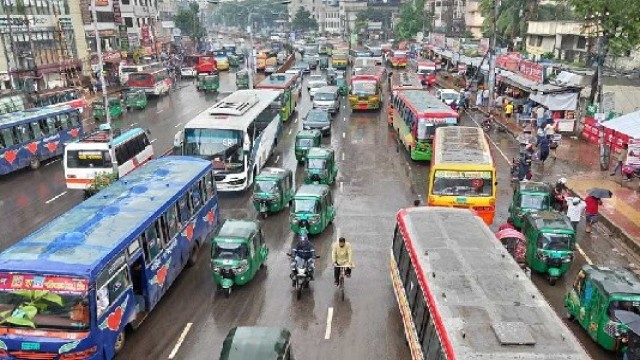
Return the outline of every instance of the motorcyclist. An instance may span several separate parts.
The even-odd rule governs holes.
[[[493,127],[493,123],[495,120],[494,115],[492,114],[488,116],[485,116],[484,120],[482,122],[482,128],[486,129],[490,129]]]
[[[353,267],[353,253],[352,248],[350,243],[348,243],[344,237],[340,237],[337,243],[332,244],[332,261],[334,265],[334,282],[337,287],[339,285],[340,267],[346,267],[345,272],[346,276],[349,277],[351,276],[351,271]]]
[[[302,262],[306,263],[307,268],[309,277],[312,281],[314,278],[314,272],[315,266],[314,262],[315,256],[315,249],[312,244],[309,240],[306,234],[301,234],[298,238],[297,242],[292,249],[291,254],[293,260],[291,264],[291,272],[292,286],[296,286],[295,278],[297,265]]]

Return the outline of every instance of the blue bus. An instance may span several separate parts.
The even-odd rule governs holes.
[[[199,247],[219,223],[218,200],[211,162],[197,158],[169,156],[153,160],[47,224],[0,254],[0,358],[24,359],[111,359],[124,347],[126,327],[137,328],[158,303],[185,266],[196,261]]]
[[[23,168],[29,167],[34,170],[40,167],[42,161],[61,155],[64,148],[64,144],[78,138],[83,135],[83,128],[79,110],[67,105],[52,105],[43,107],[0,115],[0,175],[4,175]]]

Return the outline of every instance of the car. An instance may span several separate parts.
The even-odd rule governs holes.
[[[275,73],[277,71],[277,67],[272,65],[268,66],[266,66],[264,70],[265,75],[267,75]]]
[[[298,70],[302,72],[304,74],[308,74],[310,73],[310,69],[308,64],[303,62],[298,62],[300,63],[297,63],[290,68],[292,70]]]
[[[437,97],[444,103],[450,106],[458,101],[459,97],[460,97],[460,93],[455,90],[451,89],[439,89],[436,93]]]
[[[310,90],[312,86],[313,83],[318,82],[327,82],[326,76],[323,74],[314,74],[309,77],[307,85],[307,89]]]
[[[310,98],[313,99],[317,91],[320,89],[328,86],[328,84],[326,80],[320,80],[322,81],[317,81],[312,83],[308,91],[309,91]]]
[[[302,121],[303,126],[303,130],[320,130],[323,135],[331,135],[331,128],[332,116],[327,110],[323,109],[311,109],[304,117]]]
[[[314,109],[323,109],[328,111],[332,114],[338,113],[340,106],[340,98],[339,91],[338,87],[334,86],[326,86],[318,89],[314,95],[312,105]]]
[[[196,77],[197,73],[197,71],[192,67],[182,67],[180,70],[182,78],[183,77]]]

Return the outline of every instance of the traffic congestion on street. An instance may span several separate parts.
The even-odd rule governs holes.
[[[640,279],[636,273],[640,257],[633,245],[634,233],[615,229],[615,220],[595,221],[623,200],[603,182],[582,180],[592,165],[574,149],[577,140],[555,136],[555,131],[510,128],[500,107],[495,114],[452,81],[431,53],[406,43],[349,43],[338,37],[310,37],[294,42],[274,36],[254,39],[220,32],[202,53],[176,55],[164,64],[137,66],[121,87],[104,88],[108,101],[92,95],[84,97],[84,105],[60,103],[0,115],[0,308],[0,359],[476,359],[632,359],[640,344],[634,333],[634,316],[640,316]],[[554,151],[545,162],[545,146]]]

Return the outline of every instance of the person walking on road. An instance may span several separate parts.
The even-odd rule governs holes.
[[[620,169],[622,173],[622,169],[623,165],[628,155],[628,144],[623,144],[623,146],[622,150],[618,155],[616,163],[616,165],[610,176],[614,176],[617,172],[619,168]]]
[[[537,145],[538,145],[539,155],[539,160],[544,164],[545,160],[549,157],[550,148],[549,139],[545,136],[543,136],[539,138]]]
[[[576,232],[582,215],[586,207],[586,203],[582,201],[579,197],[574,197],[572,198],[567,198],[568,207],[567,208],[567,215],[570,220],[572,227]]]
[[[505,108],[504,112],[507,119],[509,119],[511,118],[513,113],[514,107],[513,103],[510,101],[509,100],[505,106]]]
[[[594,224],[598,221],[599,211],[599,205],[602,205],[602,200],[593,196],[588,196],[585,200],[586,205],[585,209],[586,217],[586,225],[585,229],[586,233],[591,233],[593,224]]]

